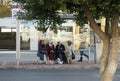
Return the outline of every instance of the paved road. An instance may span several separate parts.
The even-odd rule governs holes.
[[[98,70],[0,70],[0,81],[100,81],[99,78],[99,74]],[[115,76],[115,77],[114,81],[120,81],[120,70],[118,70]]]

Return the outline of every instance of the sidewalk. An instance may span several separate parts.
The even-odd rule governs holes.
[[[75,62],[71,64],[31,64],[33,63],[29,64],[26,63],[22,64],[18,65],[20,66],[14,65],[10,65],[0,66],[0,70],[7,70],[12,69],[19,70],[23,69],[21,70],[27,70],[25,69],[29,70],[33,70],[44,69],[99,69],[99,64],[97,63],[98,64],[93,63],[83,62]],[[118,66],[118,69],[120,69],[120,63]]]
[[[77,62],[78,59],[79,61],[79,57],[76,56],[76,61],[75,61],[71,64],[33,64],[32,62],[37,59],[38,59],[40,58],[36,57],[36,52],[32,52],[31,51],[29,52],[24,51],[26,52],[21,52],[20,64],[19,66],[15,66],[17,65],[16,62],[16,56],[15,51],[4,51],[0,52],[0,70],[15,69],[99,69],[100,64],[98,63],[96,64],[92,61],[94,61],[91,57],[91,61],[93,62],[88,62],[87,60],[82,62]],[[120,69],[120,61],[119,59],[118,69]]]

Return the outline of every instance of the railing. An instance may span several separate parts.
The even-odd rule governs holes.
[[[81,58],[83,58],[89,62],[90,62],[94,61],[92,62],[96,63],[96,47],[95,49],[96,45],[94,44],[88,44],[90,45],[86,45],[86,47],[82,49],[82,48],[78,50],[75,50],[75,54],[79,57],[79,61],[81,57],[80,56],[80,52],[84,51],[83,52],[87,57],[88,55],[88,59],[84,58],[84,54],[83,57]],[[78,61],[78,58],[77,59]],[[84,61],[84,60],[83,59],[83,61]]]

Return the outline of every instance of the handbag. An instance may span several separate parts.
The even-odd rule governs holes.
[[[39,53],[35,54],[38,56],[36,57],[40,57],[40,54]]]
[[[72,59],[75,59],[75,55],[72,50]]]

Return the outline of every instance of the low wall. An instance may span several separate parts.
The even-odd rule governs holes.
[[[14,32],[1,32],[0,35],[0,49],[15,49],[16,45],[16,33]]]
[[[0,49],[15,49],[16,47],[16,41],[12,40],[0,40]]]

